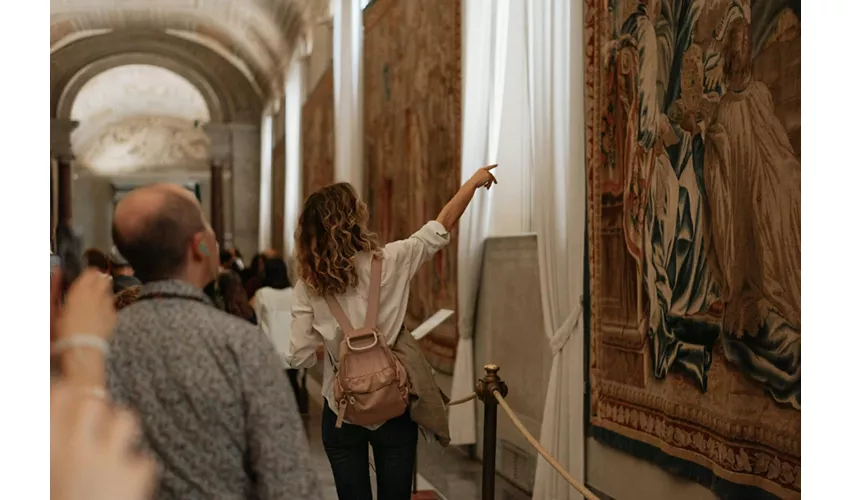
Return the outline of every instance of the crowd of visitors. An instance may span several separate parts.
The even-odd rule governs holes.
[[[301,414],[306,412],[304,372],[325,349],[322,437],[340,499],[372,499],[368,449],[373,448],[379,500],[409,498],[419,429],[448,444],[445,396],[438,390],[433,373],[403,323],[412,278],[420,266],[448,243],[449,235],[477,190],[496,183],[489,166],[476,173],[438,215],[410,238],[381,246],[367,227],[368,211],[349,184],[335,184],[319,190],[307,199],[296,230],[298,281],[293,287],[285,260],[273,250],[260,253],[246,268],[237,249],[219,250],[215,235],[194,195],[177,185],[158,184],[136,189],[118,202],[113,219],[113,247],[108,254],[91,248],[82,255],[85,269],[63,292],[63,268],[51,268],[51,367],[55,375],[51,390],[51,498],[64,500],[161,499],[315,499],[319,494],[311,468]],[[364,373],[371,383],[350,383]],[[389,360],[393,375],[383,368]],[[394,388],[379,380],[399,383]]]

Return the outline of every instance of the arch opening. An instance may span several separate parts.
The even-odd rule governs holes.
[[[72,134],[71,141],[79,167],[94,174],[110,176],[143,173],[165,173],[177,170],[188,173],[206,170],[209,156],[209,140],[201,127],[210,120],[210,109],[202,92],[183,76],[163,67],[141,64],[129,64],[108,69],[89,79],[79,90],[71,104],[70,118],[81,123]]]

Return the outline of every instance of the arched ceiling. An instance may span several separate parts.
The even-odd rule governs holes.
[[[70,117],[81,125],[71,135],[72,150],[76,153],[79,167],[102,175],[124,175],[128,173],[178,171],[184,172],[203,171],[208,169],[209,141],[201,126],[209,121],[210,115],[206,99],[190,81],[176,73],[158,66],[136,64],[119,66],[102,72],[87,81],[76,95]]]
[[[266,96],[235,66],[215,51],[205,46],[171,34],[147,30],[123,30],[89,36],[69,43],[51,54],[51,118],[70,118],[71,109],[77,94],[87,81],[101,72],[126,64],[142,64],[159,66],[175,72],[188,80],[205,96],[212,121],[240,121],[256,123],[261,115]]]
[[[210,144],[198,122],[258,123],[266,105],[282,96],[287,66],[295,53],[309,44],[310,28],[317,19],[327,18],[329,0],[51,0],[51,119],[58,123],[80,122],[70,138],[79,166],[103,174],[123,174],[132,172],[206,169]]]
[[[88,81],[78,94],[72,109],[71,118],[84,126],[88,124],[119,120],[124,117],[144,114],[175,117],[190,121],[198,121],[202,124],[209,121],[209,111],[204,97],[194,85],[183,77],[172,71],[156,66],[138,64],[121,66],[104,71]]]
[[[248,81],[259,88],[265,99],[281,90],[285,68],[304,31],[306,12],[311,11],[310,0],[51,0],[51,52],[54,54],[88,39],[106,33],[115,34],[130,31],[151,31],[190,41],[212,51],[238,69]]]

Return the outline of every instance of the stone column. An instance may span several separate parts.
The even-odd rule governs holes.
[[[232,143],[230,131],[227,124],[217,123],[211,123],[204,126],[204,130],[210,139],[211,175],[210,179],[211,199],[210,207],[211,215],[211,224],[216,234],[218,243],[223,247],[232,246],[232,225],[230,225],[230,219],[227,215],[228,210],[227,193],[229,186],[230,171],[232,167]]]
[[[57,171],[58,197],[57,216],[57,224],[61,224],[70,225],[72,218],[73,195],[72,158],[68,156],[60,156],[57,160]]]
[[[211,176],[210,180],[211,198],[210,202],[211,224],[216,236],[219,245],[224,246],[225,242],[224,237],[225,231],[224,227],[223,178],[223,167],[221,163],[212,160],[211,165]]]
[[[209,123],[203,127],[211,141],[211,156],[213,163],[221,165],[221,197],[213,193],[212,200],[221,199],[224,236],[219,241],[226,246],[235,245],[248,258],[257,252],[259,221],[260,133],[259,125],[239,123]]]
[[[255,124],[234,123],[230,124],[233,149],[232,180],[232,205],[231,214],[234,218],[234,242],[247,259],[263,249],[259,248],[260,178],[260,128],[259,123]]]
[[[72,132],[77,126],[79,122],[63,119],[51,119],[51,130],[50,141],[51,157],[56,160],[57,192],[57,224],[63,224],[70,225],[72,217],[73,196],[73,175],[72,166],[73,156],[70,137]]]

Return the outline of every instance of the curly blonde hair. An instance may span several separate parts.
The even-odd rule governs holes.
[[[319,296],[344,293],[348,287],[357,287],[358,277],[355,267],[354,259],[361,252],[371,252],[380,255],[380,247],[376,235],[367,229],[368,210],[366,205],[359,200],[352,186],[348,183],[337,183],[325,187],[310,195],[304,205],[295,234],[296,244],[296,255],[299,275],[312,293]]]

